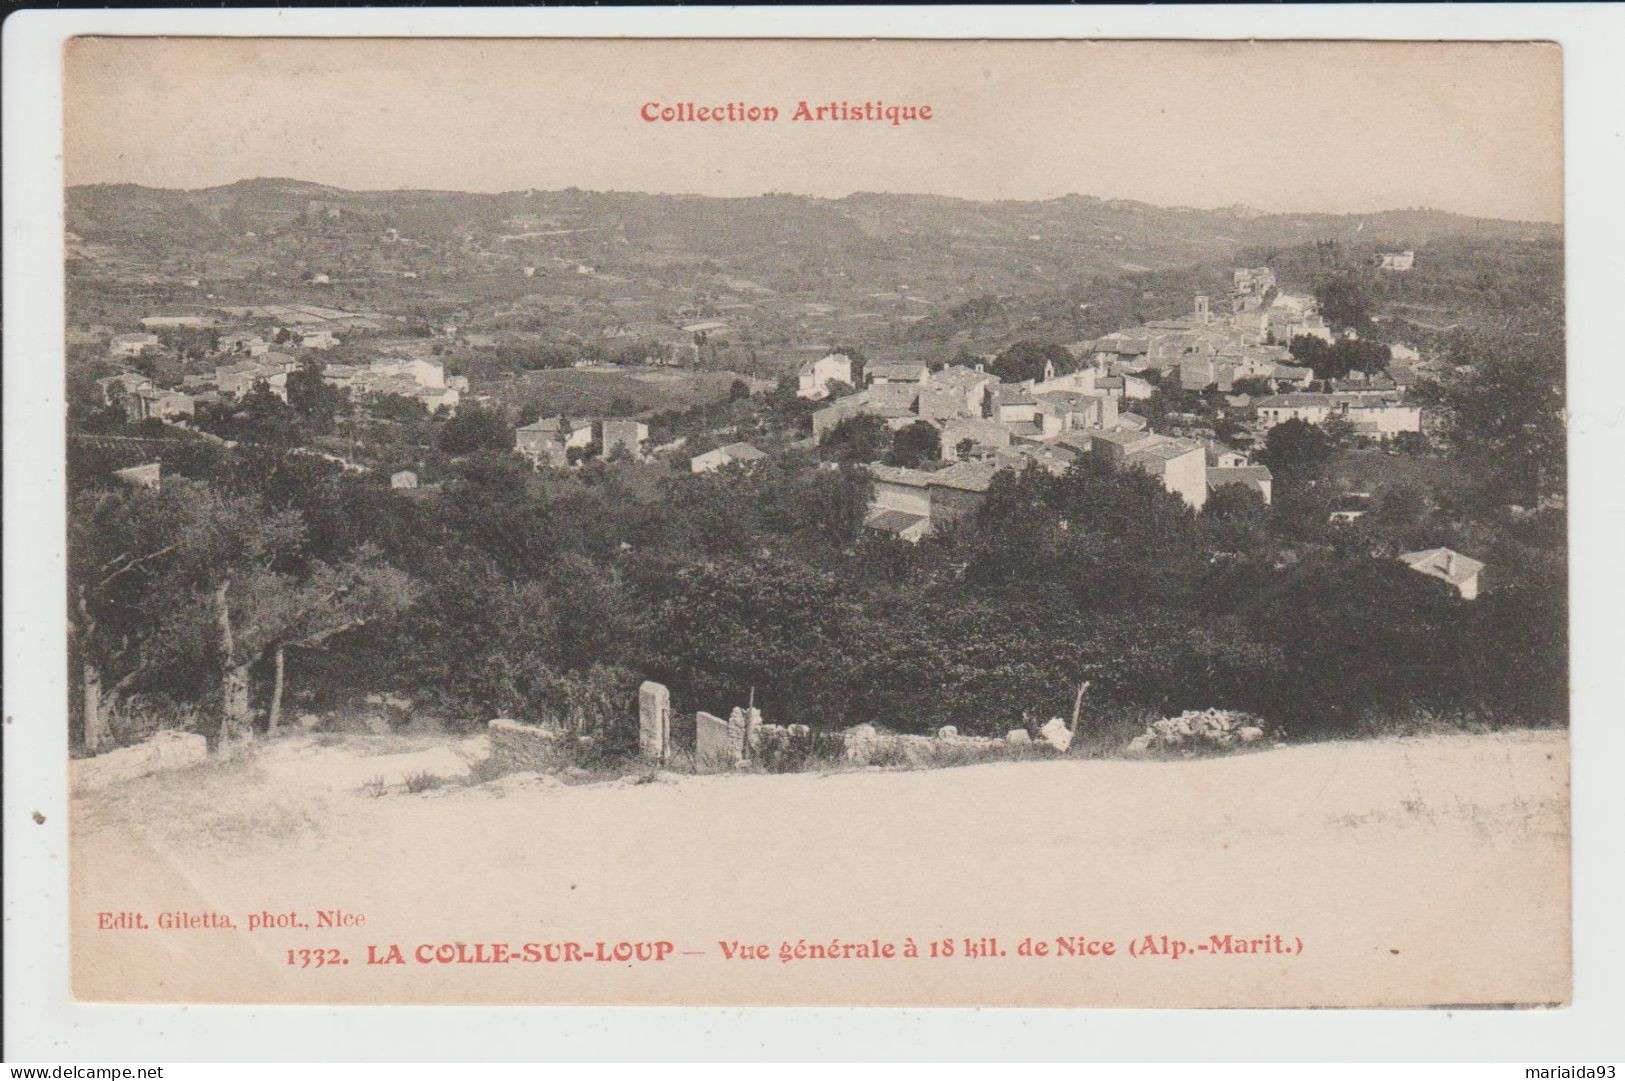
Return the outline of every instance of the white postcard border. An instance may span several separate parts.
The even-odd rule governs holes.
[[[1117,8],[461,9],[24,12],[6,21],[4,35],[5,355],[5,1036],[10,1061],[168,1060],[916,1058],[1287,1060],[1340,1059],[1594,1061],[1620,1049],[1614,1023],[1625,1011],[1625,946],[1613,926],[1625,902],[1617,836],[1625,790],[1613,775],[1625,756],[1617,683],[1622,566],[1616,540],[1625,525],[1616,464],[1625,458],[1625,369],[1618,365],[1619,282],[1625,279],[1625,147],[1620,110],[1625,11],[1607,6],[1519,4],[1493,7],[1401,6]],[[1045,37],[1547,39],[1564,46],[1571,430],[1571,574],[1573,582],[1574,1006],[1553,1011],[1205,1011],[785,1009],[146,1007],[77,1004],[68,1000],[66,759],[60,716],[65,696],[61,215],[62,41],[87,33],[205,35],[768,37],[776,36],[1041,38]]]

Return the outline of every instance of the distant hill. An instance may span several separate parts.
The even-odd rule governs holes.
[[[737,198],[566,190],[491,194],[412,190],[356,192],[293,179],[261,178],[200,190],[167,190],[128,185],[89,185],[67,190],[67,228],[89,241],[116,242],[145,236],[202,241],[258,228],[289,226],[315,213],[375,220],[427,240],[472,234],[487,239],[513,231],[512,221],[537,220],[547,229],[603,232],[637,247],[747,262],[795,251],[847,257],[950,257],[1003,264],[1031,256],[1040,266],[1071,265],[1077,274],[1140,272],[1225,259],[1240,250],[1334,239],[1416,246],[1442,236],[1545,240],[1560,236],[1560,226],[1466,217],[1432,210],[1409,209],[1362,215],[1268,214],[1244,208],[1196,210],[1074,195],[1043,201],[976,201],[928,195],[858,194],[836,199],[779,194]]]

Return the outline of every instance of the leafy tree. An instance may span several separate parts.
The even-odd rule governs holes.
[[[1274,710],[1303,730],[1347,733],[1372,709],[1393,715],[1448,700],[1468,681],[1464,661],[1468,648],[1458,614],[1463,603],[1448,586],[1412,572],[1397,560],[1353,554],[1307,559],[1251,599],[1245,619],[1268,640],[1279,644],[1292,679],[1290,690]]]
[[[826,459],[855,463],[878,461],[891,445],[891,434],[883,419],[870,413],[844,418],[826,432],[820,443],[820,451]]]
[[[1329,345],[1318,338],[1302,335],[1293,338],[1289,348],[1294,359],[1299,365],[1312,368],[1319,379],[1343,379],[1352,371],[1375,373],[1386,371],[1391,360],[1389,347],[1378,342],[1362,339],[1341,339]]]
[[[922,463],[937,461],[941,456],[939,431],[928,422],[921,420],[899,429],[892,435],[891,446],[885,458],[887,464],[917,469]]]
[[[410,423],[424,420],[428,414],[422,402],[415,398],[389,393],[371,393],[366,396],[364,403],[367,412],[377,418],[398,423]]]
[[[195,681],[200,672],[216,672],[222,713],[219,737],[229,740],[249,730],[252,671],[275,657],[277,680],[272,699],[272,721],[280,708],[285,649],[314,646],[411,601],[410,581],[369,552],[335,565],[304,559],[305,525],[297,511],[272,512],[257,495],[227,496],[205,483],[175,479],[158,491],[114,491],[81,496],[69,517],[73,535],[71,584],[74,600],[74,639],[81,659],[84,733],[87,746],[98,746],[107,735],[106,713],[129,691],[164,686],[200,693]]]
[[[1500,335],[1471,335],[1453,343],[1449,356],[1458,365],[1471,368],[1471,374],[1448,383],[1426,385],[1418,391],[1425,404],[1438,411],[1443,435],[1455,456],[1469,464],[1484,481],[1485,498],[1498,503],[1512,502],[1533,508],[1544,498],[1563,494],[1566,486],[1566,439],[1563,355],[1559,344],[1555,349],[1540,339]]]
[[[311,562],[282,571],[255,566],[221,578],[213,592],[214,618],[218,629],[223,701],[222,741],[247,731],[251,721],[249,705],[253,669],[268,662],[275,666],[267,724],[274,731],[280,720],[288,651],[319,648],[338,635],[365,626],[369,621],[398,612],[410,605],[416,588],[408,577],[379,559],[375,550],[362,549],[356,557],[337,564]]]
[[[998,356],[989,367],[989,371],[1005,382],[1020,382],[1030,380],[1042,380],[1047,364],[1052,365],[1057,374],[1068,372],[1076,368],[1076,362],[1063,345],[1025,340],[1016,342]]]
[[[1332,452],[1331,441],[1319,427],[1301,419],[1293,418],[1276,425],[1270,429],[1259,458],[1274,471],[1300,479],[1319,476],[1329,464]]]
[[[1376,325],[1372,318],[1373,304],[1357,276],[1348,271],[1326,277],[1317,284],[1315,291],[1321,314],[1335,330],[1353,329],[1361,338],[1375,335]]]
[[[1222,521],[1261,521],[1265,514],[1265,506],[1260,493],[1243,484],[1227,484],[1219,487],[1210,494],[1202,510],[1202,516],[1206,519]]]
[[[838,723],[853,712],[865,685],[843,677],[865,650],[861,611],[842,576],[779,556],[680,564],[649,575],[640,582],[640,592],[651,613],[646,640],[654,677],[668,684],[685,707],[723,713],[744,702],[755,687],[757,703],[772,716],[811,723]]]
[[[260,380],[233,406],[213,415],[217,422],[212,428],[215,432],[240,441],[279,446],[292,446],[303,442],[305,436],[302,419],[264,380]]]
[[[304,362],[299,370],[288,374],[286,390],[289,406],[304,419],[313,431],[323,433],[331,431],[335,417],[348,409],[348,394],[346,390],[328,384],[323,377],[325,365],[319,360],[313,358]]]
[[[501,415],[474,406],[458,411],[457,415],[446,421],[441,430],[438,442],[441,450],[448,454],[463,455],[485,451],[504,452],[514,446],[514,429]]]
[[[110,720],[128,694],[165,687],[195,693],[200,689],[185,678],[209,668],[210,641],[198,618],[198,599],[212,583],[212,567],[228,565],[245,548],[251,556],[298,542],[300,528],[296,515],[272,515],[252,497],[228,497],[205,485],[172,479],[160,491],[117,489],[80,493],[69,512],[70,640],[81,675],[82,740],[93,751],[110,739]]]

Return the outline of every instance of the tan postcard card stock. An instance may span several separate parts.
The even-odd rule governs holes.
[[[78,1000],[112,1002],[1344,1007],[1565,1004],[1571,996],[1561,51],[1543,43],[138,38],[70,40],[65,90],[72,986]]]

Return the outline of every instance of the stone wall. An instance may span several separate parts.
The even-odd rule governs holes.
[[[926,765],[992,753],[1009,745],[1011,740],[961,735],[952,726],[941,728],[935,736],[883,733],[866,723],[834,734],[841,740],[843,760],[856,765],[881,764]],[[811,737],[810,729],[805,725],[764,724],[756,725],[751,734],[751,745],[755,756],[788,749],[795,739]]]
[[[696,713],[695,760],[700,769],[719,769],[734,768],[749,761],[748,747],[753,752],[760,747],[758,733],[762,726],[760,710],[734,708],[726,720],[704,712]]]
[[[860,725],[843,732],[846,761],[857,764],[893,764],[926,765],[961,756],[981,755],[1005,746],[1006,741],[984,737],[962,736],[953,727],[943,727],[935,736],[881,733],[871,725]]]
[[[506,718],[497,718],[488,723],[490,759],[510,771],[538,771],[559,764],[567,748],[567,734],[556,728],[526,724]]]
[[[161,731],[147,740],[99,755],[70,762],[70,788],[74,790],[88,790],[162,771],[177,769],[204,761],[208,754],[206,738],[200,734],[171,731]]]

